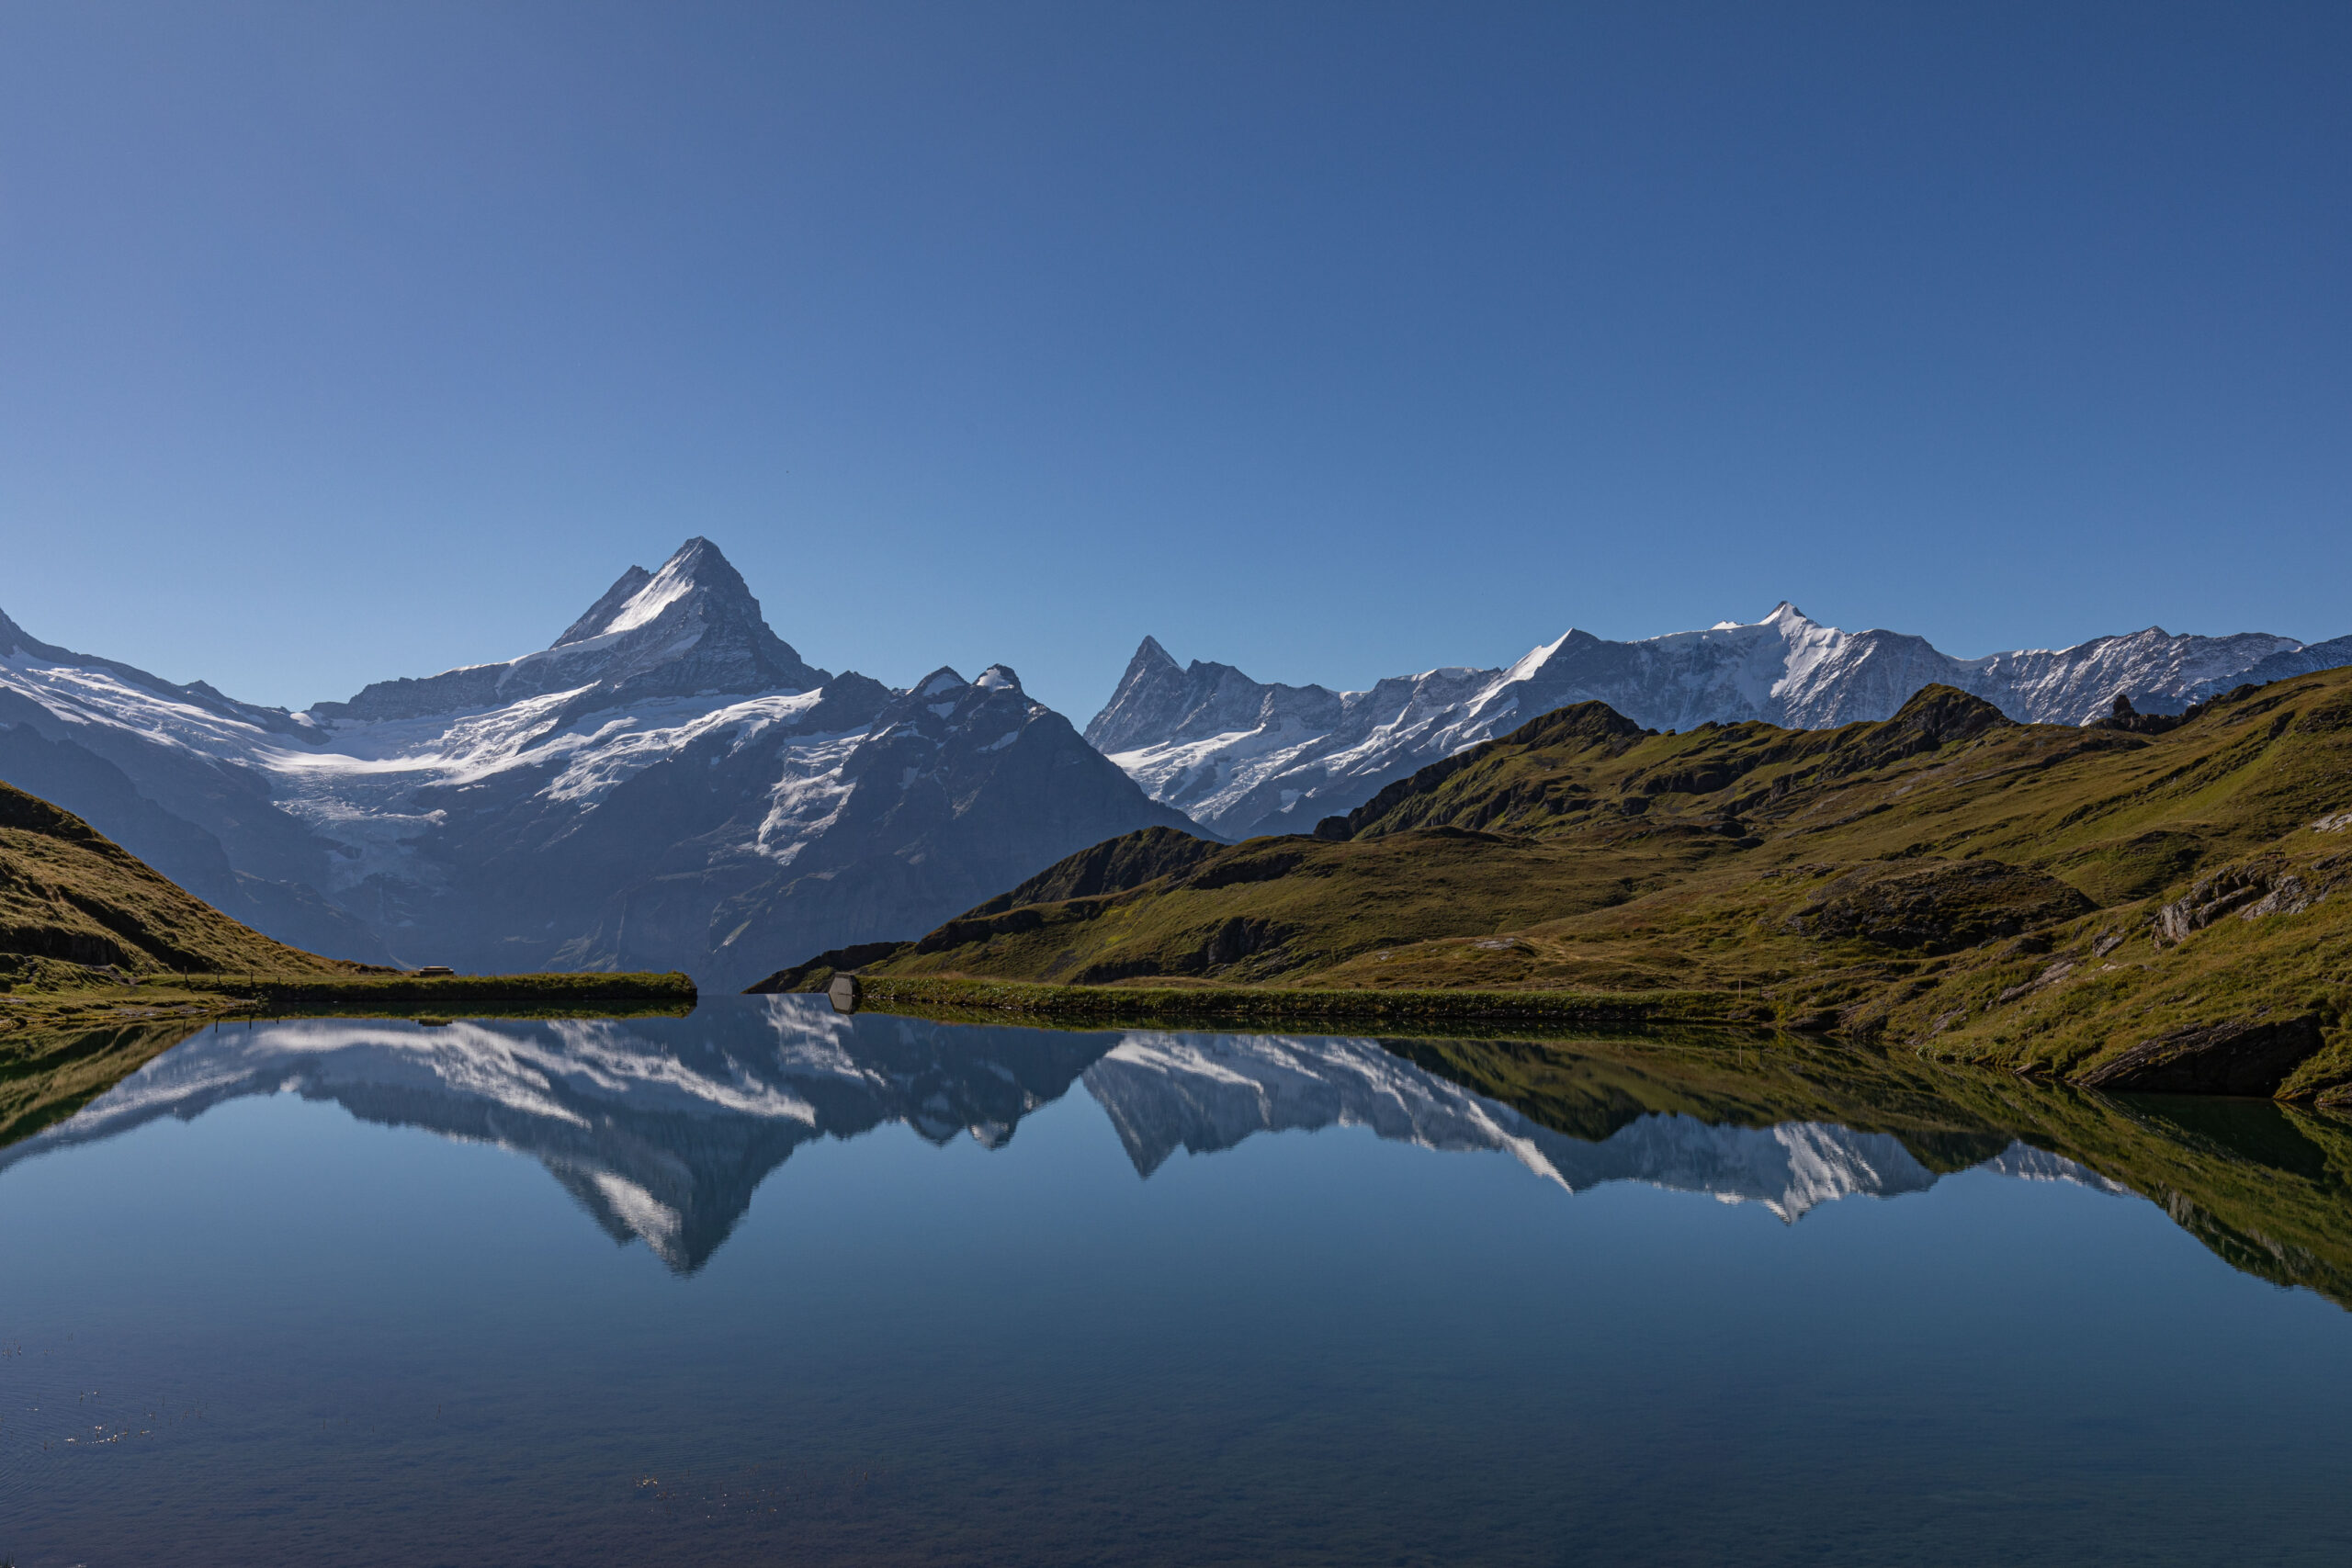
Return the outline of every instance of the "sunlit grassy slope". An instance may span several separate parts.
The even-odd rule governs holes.
[[[875,978],[956,976],[1086,985],[1731,992],[1724,1015],[1907,1045],[1960,1060],[2072,1073],[2189,1024],[2309,1018],[2326,1042],[2281,1092],[2305,1095],[2352,1086],[2352,671],[2332,671],[2233,694],[2165,733],[2018,725],[1951,688],[1928,687],[1889,721],[1804,732],[1750,723],[1656,735],[1594,703],[1558,711],[1403,781],[1317,834],[1217,846],[1158,830],[1099,845],[886,956],[860,953],[860,972]],[[822,982],[822,964],[786,973],[785,984]]]
[[[274,941],[237,922],[168,881],[73,815],[12,786],[0,783],[0,954],[17,960],[11,969],[28,969],[24,960],[48,959],[83,967],[109,966],[129,974],[190,971],[332,975],[359,973],[358,966],[324,959]]]

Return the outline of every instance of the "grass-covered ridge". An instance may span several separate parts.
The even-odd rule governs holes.
[[[1928,687],[1889,721],[1802,732],[1755,723],[1651,734],[1595,703],[1561,710],[1418,773],[1317,833],[1216,847],[1133,836],[1096,847],[911,942],[810,961],[768,984],[814,988],[845,966],[874,987],[926,977],[1123,988],[1205,985],[1276,990],[1729,996],[1723,1016],[1887,1043],[1956,1060],[2074,1077],[2152,1041],[2210,1027],[2308,1030],[2319,1047],[2278,1089],[2284,1095],[2352,1098],[2352,671],[2337,671],[2232,694],[2165,731],[2018,725],[1964,693]]]
[[[861,980],[861,1001],[879,1007],[946,1015],[1088,1022],[1174,1023],[1224,1025],[1460,1023],[1472,1021],[1521,1023],[1651,1023],[1722,1022],[1734,1014],[1735,1003],[1728,994],[1700,992],[1577,992],[1544,990],[1430,990],[1194,986],[1069,986],[945,976],[878,975]]]
[[[532,1008],[563,1010],[616,1006],[691,1007],[696,996],[684,975],[594,974],[425,976],[321,957],[268,939],[190,895],[67,812],[10,785],[0,784],[0,1067],[42,1054],[20,1042],[43,1033],[153,1023],[163,1027],[236,1011],[453,1011]]]

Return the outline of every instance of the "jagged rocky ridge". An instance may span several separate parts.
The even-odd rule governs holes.
[[[2352,637],[2310,646],[2265,633],[2205,638],[2151,629],[2054,650],[2024,650],[1959,660],[1917,637],[1883,630],[1852,633],[1817,624],[1785,602],[1761,621],[1619,643],[1573,630],[1501,670],[1442,668],[1352,692],[1257,682],[1231,666],[1196,660],[1183,667],[1148,637],[1085,736],[1159,799],[1227,839],[1310,829],[1318,818],[1353,809],[1391,781],[1577,701],[1601,701],[1645,728],[1684,731],[1703,723],[1757,720],[1806,729],[1891,717],[1920,688],[1940,682],[1984,698],[2018,721],[2081,724],[2106,716],[2120,694],[2144,712],[2170,714],[2232,687],[2352,664]]]
[[[505,661],[369,686],[351,699],[289,715],[37,641],[0,616],[0,777],[73,811],[182,886],[272,937],[334,956],[478,969],[684,969],[708,987],[737,987],[774,966],[775,955],[923,929],[1105,836],[1187,819],[1154,803],[999,665],[970,681],[944,668],[905,691],[811,666],[768,627],[744,581],[712,544],[694,538],[654,572],[633,567],[548,649]]]
[[[291,1089],[368,1121],[497,1145],[538,1159],[605,1232],[621,1243],[639,1239],[679,1273],[699,1269],[735,1228],[762,1180],[803,1144],[901,1122],[934,1143],[967,1134],[992,1149],[1010,1140],[1022,1118],[1080,1083],[1105,1111],[1139,1177],[1150,1177],[1179,1147],[1197,1156],[1228,1149],[1256,1134],[1363,1125],[1382,1138],[1451,1152],[1501,1151],[1570,1192],[1623,1179],[1763,1206],[1791,1223],[1825,1201],[1921,1191],[1939,1178],[1896,1137],[1809,1121],[1754,1127],[1624,1108],[1595,1139],[1572,1136],[1417,1066],[1366,1039],[976,1028],[878,1014],[839,1015],[816,998],[775,997],[668,1020],[461,1022],[435,1028],[387,1021],[288,1021],[216,1029],[150,1063],[65,1122],[0,1153],[0,1169],[49,1150],[106,1139],[164,1116],[189,1119],[231,1100]],[[1988,1169],[2120,1190],[2056,1156],[2015,1144],[1984,1162]]]

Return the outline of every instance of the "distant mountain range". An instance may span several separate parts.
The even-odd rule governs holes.
[[[1897,1136],[1810,1122],[1755,1127],[1618,1105],[1597,1141],[1556,1131],[1359,1039],[976,1028],[881,1014],[839,1015],[817,998],[778,997],[704,1010],[690,1020],[464,1021],[435,1028],[379,1021],[287,1021],[214,1030],[142,1067],[70,1119],[0,1153],[0,1169],[51,1150],[106,1139],[163,1117],[191,1119],[232,1099],[294,1090],[371,1122],[497,1145],[536,1157],[615,1241],[639,1239],[678,1273],[699,1269],[734,1229],[763,1179],[803,1144],[901,1122],[935,1143],[967,1134],[991,1149],[1007,1143],[1024,1116],[1080,1084],[1106,1111],[1138,1176],[1149,1177],[1180,1147],[1197,1155],[1227,1149],[1260,1133],[1366,1125],[1381,1138],[1454,1152],[1500,1151],[1570,1192],[1623,1179],[1760,1204],[1788,1222],[1836,1198],[1922,1191],[1939,1179]],[[1981,1161],[1984,1168],[2122,1190],[2059,1157],[2014,1144]]]
[[[370,684],[349,699],[288,713],[40,641],[0,614],[0,778],[69,810],[187,889],[270,937],[328,956],[475,970],[684,968],[707,988],[734,988],[814,952],[924,931],[1090,844],[1155,825],[1232,838],[1306,829],[1421,767],[1567,704],[1594,697],[1656,728],[1751,717],[1811,728],[1891,715],[1913,691],[1939,680],[1986,696],[2018,717],[2080,722],[2126,692],[2144,712],[2171,712],[2216,689],[2352,662],[2352,637],[2311,647],[2264,634],[2206,639],[2150,631],[2062,649],[1952,660],[1914,637],[1821,627],[1785,604],[1762,622],[1621,644],[1573,631],[1503,670],[1443,669],[1353,692],[1262,684],[1223,664],[1180,666],[1148,637],[1084,738],[999,664],[970,679],[943,668],[906,689],[813,666],[770,628],[744,581],[715,546],[696,537],[651,572],[633,566],[547,649],[498,662]]]
[[[2352,636],[2312,646],[2266,633],[2205,638],[2151,629],[2052,650],[2023,650],[1959,660],[1920,637],[1876,629],[1853,634],[1812,621],[1785,601],[1761,621],[1619,643],[1573,630],[1503,669],[1442,668],[1349,692],[1258,682],[1230,665],[1195,660],[1181,667],[1154,638],[1144,638],[1110,701],[1084,734],[1157,800],[1178,808],[1225,839],[1309,830],[1319,818],[1352,810],[1391,781],[1577,701],[1602,701],[1640,726],[1667,731],[1751,720],[1808,729],[1890,717],[1920,688],[1940,682],[1984,698],[2018,721],[2078,724],[2106,716],[2122,694],[2143,713],[2172,714],[2229,688],[2352,664]]]
[[[905,690],[811,666],[769,628],[743,581],[713,544],[694,538],[652,573],[634,566],[548,649],[500,662],[370,685],[349,700],[288,714],[38,641],[0,615],[0,777],[72,811],[181,886],[270,936],[328,955],[479,970],[683,968],[708,987],[741,987],[789,954],[928,927],[1083,846],[1136,828],[1192,824],[1145,795],[1000,665],[969,681],[944,668]]]

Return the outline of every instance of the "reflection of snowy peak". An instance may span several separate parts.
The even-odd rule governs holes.
[[[690,1273],[709,1258],[745,1213],[760,1182],[802,1144],[901,1122],[934,1143],[967,1136],[993,1150],[1009,1142],[1022,1119],[1081,1081],[1108,1116],[1139,1175],[1148,1177],[1180,1147],[1199,1155],[1230,1148],[1257,1133],[1363,1125],[1382,1138],[1452,1152],[1501,1151],[1570,1191],[1624,1179],[1763,1204],[1789,1221],[1832,1198],[1920,1191],[1936,1179],[1893,1137],[1805,1122],[1762,1128],[1708,1124],[1687,1115],[1635,1115],[1599,1143],[1576,1139],[1427,1072],[1363,1039],[1071,1032],[941,1024],[885,1014],[837,1015],[819,998],[777,996],[707,1007],[686,1020],[461,1021],[440,1027],[384,1021],[289,1021],[215,1026],[149,1064],[66,1121],[0,1153],[0,1170],[46,1151],[104,1140],[164,1116],[189,1119],[230,1100],[291,1090],[370,1121],[494,1145],[537,1158],[616,1242],[641,1239],[673,1269]],[[2057,1156],[2015,1145],[1985,1167],[2007,1174],[2114,1188]]]
[[[970,682],[944,669],[906,692],[809,666],[768,627],[741,578],[707,540],[691,539],[655,572],[633,567],[548,649],[514,660],[374,686],[299,715],[259,708],[35,641],[0,616],[0,776],[74,811],[190,890],[275,937],[334,955],[451,964],[465,969],[679,968],[729,988],[831,945],[922,931],[1086,845],[1144,826],[1185,824],[1180,813],[1155,805],[1001,666]]]
[[[1246,1036],[1133,1032],[1086,1070],[1086,1088],[1107,1112],[1139,1175],[1150,1176],[1180,1147],[1197,1155],[1228,1149],[1256,1133],[1366,1125],[1382,1138],[1452,1151],[1506,1148],[1521,1119],[1515,1113],[1448,1083],[1366,1042],[1320,1037]]]
[[[1792,1221],[1820,1202],[1855,1194],[1883,1196],[1924,1190],[1936,1179],[1894,1136],[1804,1122],[1765,1128],[1712,1125],[1684,1115],[1641,1115],[1598,1144],[1569,1137],[1393,1056],[1373,1041],[1329,1038],[1132,1033],[1084,1073],[1087,1089],[1108,1112],[1139,1173],[1148,1176],[1180,1146],[1193,1155],[1228,1149],[1256,1133],[1362,1125],[1385,1138],[1450,1151],[1499,1150],[1572,1191],[1622,1179],[1761,1204]]]
[[[2076,724],[2105,714],[2120,692],[2144,712],[2171,712],[2244,679],[2265,679],[2352,661],[2352,638],[2306,649],[2292,639],[2253,633],[2218,638],[2172,635],[2156,628],[2052,651],[2030,650],[1956,660],[1917,637],[1880,630],[1851,633],[1814,622],[1785,602],[1762,621],[1618,643],[1573,630],[1501,670],[1443,668],[1351,692],[1256,682],[1230,666],[1197,661],[1181,668],[1154,639],[1145,638],[1111,700],[1085,733],[1153,795],[1227,837],[1311,829],[1317,818],[1353,808],[1391,781],[1565,705],[1599,699],[1646,728],[1685,729],[1708,721],[1761,720],[1800,728],[1889,717],[1923,685],[1942,682],[1985,697],[2018,719]]]
[[[1229,1149],[1257,1133],[1366,1126],[1380,1137],[1441,1150],[1508,1152],[1531,1169],[1573,1191],[1625,1179],[1737,1201],[1754,1201],[1791,1222],[1822,1201],[1859,1194],[1884,1196],[1926,1190],[1938,1179],[1893,1134],[1858,1133],[1821,1122],[1787,1122],[1767,1127],[1712,1124],[1679,1113],[1636,1115],[1598,1143],[1569,1136],[1408,1063],[1368,1039],[1130,1032],[1084,1072],[1085,1087],[1106,1111],[1138,1173],[1149,1176],[1179,1148],[1194,1155]],[[2064,1180],[2122,1190],[2059,1156],[2018,1144],[1985,1164],[1985,1168],[2026,1179]]]
[[[1893,1134],[1858,1133],[1825,1123],[1785,1123],[1763,1129],[1708,1124],[1680,1114],[1642,1117],[1598,1145],[1578,1145],[1588,1156],[1555,1166],[1562,1180],[1573,1187],[1629,1179],[1677,1190],[1706,1192],[1726,1201],[1756,1201],[1790,1223],[1820,1203],[1855,1195],[1885,1197],[1927,1190],[1936,1179]]]
[[[1060,1095],[1107,1040],[1097,1036],[956,1028],[880,1015],[842,1018],[808,998],[781,997],[679,1020],[458,1022],[435,1028],[387,1021],[297,1021],[216,1028],[156,1059],[65,1122],[0,1154],[0,1168],[51,1148],[100,1140],[164,1115],[188,1119],[231,1099],[288,1091],[338,1104],[364,1120],[496,1145],[537,1158],[616,1241],[640,1238],[674,1270],[697,1269],[733,1230],[763,1179],[801,1144],[821,1136],[849,1137],[888,1122],[904,1122],[936,1143],[966,1133],[992,1148],[1004,1143],[1022,1116]]]

